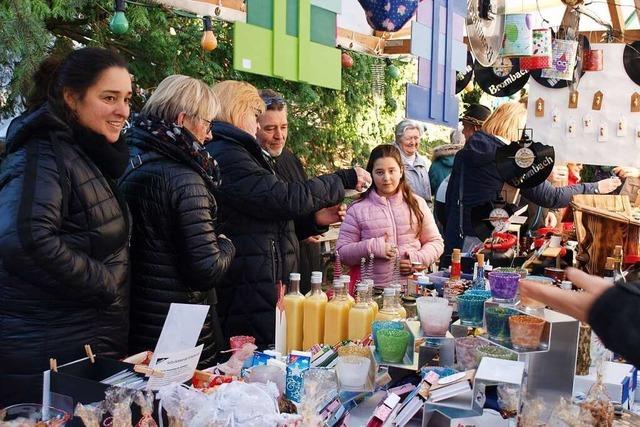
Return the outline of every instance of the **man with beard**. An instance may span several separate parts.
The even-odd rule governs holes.
[[[258,142],[274,167],[275,172],[280,179],[289,183],[307,181],[308,177],[301,162],[290,149],[285,146],[288,135],[288,113],[286,103],[282,95],[270,89],[264,89],[260,91],[260,95],[266,106],[266,111],[258,118],[259,128],[256,137]],[[319,240],[321,234],[327,231],[330,224],[341,221],[346,213],[346,207],[340,204],[332,207],[319,210],[312,215],[296,218],[295,223],[296,236],[300,242],[300,251],[297,255],[299,262],[299,268],[301,275],[301,292],[306,293],[310,287],[310,275],[311,271],[322,269]]]

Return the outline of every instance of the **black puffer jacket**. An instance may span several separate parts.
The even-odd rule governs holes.
[[[119,201],[111,185],[76,142],[72,130],[53,116],[44,107],[21,119],[8,136],[8,157],[3,161],[0,176],[0,407],[17,402],[41,401],[42,371],[48,369],[50,356],[62,364],[85,356],[83,344],[90,344],[97,355],[122,358],[127,352],[128,318],[128,238],[126,205]]]
[[[255,337],[257,346],[263,347],[274,342],[276,291],[275,284],[278,279],[288,283],[288,274],[297,269],[295,255],[298,242],[295,232],[293,219],[339,203],[344,198],[344,188],[355,188],[357,178],[355,172],[351,170],[318,177],[305,182],[287,183],[277,177],[253,136],[227,123],[213,122],[213,141],[206,146],[221,167],[222,184],[215,194],[220,207],[220,231],[231,238],[238,252],[227,274],[218,288],[218,311],[225,338],[236,335],[250,335]]]
[[[215,302],[214,288],[229,267],[235,251],[230,239],[217,238],[215,231],[216,203],[213,195],[188,155],[176,146],[158,139],[143,129],[134,128],[126,133],[132,160],[119,185],[129,204],[133,218],[133,229],[131,253],[132,272],[131,301],[131,332],[129,342],[131,353],[154,349],[158,339],[171,303],[208,304]],[[205,346],[200,361],[201,368],[211,366],[221,343],[220,330],[216,313],[212,306],[198,341]]]

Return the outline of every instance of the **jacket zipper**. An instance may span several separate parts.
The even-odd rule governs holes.
[[[279,259],[276,247],[275,241],[271,239],[272,259],[272,265],[274,277],[274,282],[278,281],[280,277],[278,273]]]
[[[387,207],[388,207],[392,223],[392,227],[394,235],[394,239],[397,250],[398,248],[399,245],[397,237],[397,228],[395,220],[389,199],[387,199]]]

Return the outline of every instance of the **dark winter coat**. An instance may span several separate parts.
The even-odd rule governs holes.
[[[229,267],[235,251],[230,239],[217,238],[215,231],[216,213],[216,202],[212,193],[187,154],[176,146],[158,139],[145,130],[134,127],[126,134],[132,160],[119,185],[129,204],[133,219],[133,230],[131,252],[132,275],[131,282],[131,329],[129,343],[131,353],[154,349],[160,334],[171,303],[206,304],[215,303],[215,287]],[[200,367],[211,366],[222,342],[217,316],[212,305],[202,330],[198,343],[204,345],[200,361]]]
[[[598,298],[590,309],[589,322],[594,332],[608,349],[623,356],[627,361],[635,366],[640,368],[640,323],[638,307],[640,306],[640,282],[618,284],[608,290]]]
[[[476,236],[472,223],[471,216],[472,208],[497,200],[505,183],[498,171],[495,160],[497,148],[505,144],[501,140],[493,136],[480,131],[475,133],[466,143],[463,149],[456,154],[453,168],[447,189],[446,204],[446,210],[447,216],[445,234],[445,254],[449,254],[455,248],[461,248],[464,236]],[[573,195],[594,193],[597,187],[596,183],[579,184],[571,186],[555,188],[546,180],[541,184],[529,189],[523,189],[521,193],[523,197],[538,205],[549,208],[558,208],[568,206]],[[462,231],[460,225],[460,186],[462,176],[464,176],[462,185],[463,195],[463,210]]]
[[[220,165],[222,182],[215,195],[220,207],[219,214],[220,231],[232,240],[236,248],[236,256],[227,274],[218,288],[218,311],[225,338],[236,335],[250,335],[256,337],[256,344],[262,347],[274,343],[275,307],[277,297],[275,285],[277,281],[288,282],[288,274],[297,270],[295,256],[298,241],[295,232],[293,219],[339,203],[344,198],[344,188],[355,188],[356,178],[354,171],[341,171],[335,174],[321,176],[304,182],[286,183],[277,177],[272,168],[272,164],[265,156],[253,136],[227,123],[213,122],[213,140],[206,147]]]
[[[97,355],[115,358],[125,356],[127,351],[129,290],[128,283],[128,215],[124,201],[118,199],[118,193],[80,146],[72,130],[50,113],[45,106],[29,115],[12,127],[8,139],[8,157],[3,161],[0,176],[0,407],[17,402],[41,401],[42,391],[42,372],[49,367],[49,358],[56,358],[59,365],[84,357],[84,345],[89,344]]]

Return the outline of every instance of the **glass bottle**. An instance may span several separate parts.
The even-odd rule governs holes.
[[[484,253],[477,253],[477,260],[476,275],[473,280],[472,287],[473,290],[486,290],[486,285],[484,273]]]
[[[367,338],[371,333],[371,324],[374,319],[372,307],[367,304],[365,298],[366,298],[367,286],[362,284],[357,286],[356,300],[356,304],[350,309],[348,319],[348,339],[355,341],[360,341]]]
[[[288,355],[293,350],[302,350],[303,340],[303,306],[305,298],[300,292],[300,273],[290,273],[290,286],[289,291],[284,297],[284,308],[287,320],[286,333],[286,350]]]
[[[383,292],[383,304],[377,315],[375,320],[402,320],[399,314],[395,303],[395,289],[391,287],[386,287]]]
[[[367,304],[371,306],[373,310],[374,314],[374,318],[376,317],[379,311],[379,307],[377,302],[373,300],[373,291],[374,283],[372,279],[366,279],[362,281],[362,283],[367,286],[366,296],[366,300]]]
[[[399,315],[402,319],[406,319],[407,315],[407,314],[406,310],[402,304],[402,298],[401,285],[397,283],[392,285],[391,285],[395,290],[394,299],[394,303],[399,314]]]
[[[612,284],[614,284],[615,259],[612,257],[607,257],[604,269],[603,278],[604,278]]]
[[[451,258],[451,267],[450,278],[445,282],[443,291],[443,295],[450,303],[454,303],[455,297],[459,295],[463,291],[463,286],[461,282],[461,254],[460,249],[454,249]]]
[[[351,279],[350,275],[340,275],[340,279],[339,279],[344,286],[346,296],[350,302],[351,306],[355,305],[355,300],[353,296],[349,293]]]
[[[620,245],[616,245],[614,249],[614,274],[613,278],[615,283],[622,283],[626,282],[625,276],[623,270],[623,247]]]
[[[303,349],[307,350],[316,344],[322,343],[324,336],[324,330],[325,312],[328,298],[321,288],[322,280],[317,276],[313,276],[311,282],[311,288],[310,295],[306,297],[304,302],[303,339]]]
[[[332,346],[348,338],[349,313],[351,305],[346,295],[343,283],[339,280],[334,280],[333,289],[334,297],[327,303],[325,311],[324,330],[324,339],[323,343]]]

